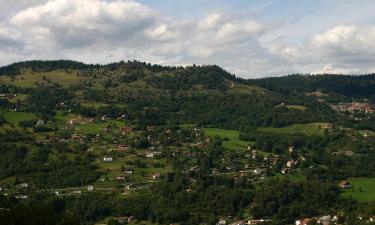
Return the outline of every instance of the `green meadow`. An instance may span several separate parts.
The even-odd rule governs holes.
[[[287,105],[285,106],[289,109],[302,110],[302,111],[308,109],[304,106],[300,105]]]
[[[38,119],[36,115],[33,113],[22,112],[8,111],[0,111],[0,115],[4,116],[5,119],[7,123],[11,124],[17,127],[19,126],[19,122],[25,120],[34,120]]]
[[[82,123],[75,126],[76,130],[85,133],[95,133],[99,132],[104,131],[105,127],[110,126],[112,126],[113,129],[118,129],[124,126],[125,124],[125,123],[121,121],[111,120],[107,120],[109,121],[102,122],[98,122],[88,123],[90,122]]]
[[[375,178],[351,178],[353,179],[349,179],[350,184],[351,182],[352,188],[345,190],[343,194],[342,195],[346,197],[351,197],[361,202],[366,202],[375,201]]]
[[[33,87],[37,86],[36,83],[41,83],[48,84],[49,82],[54,83],[58,83],[63,86],[69,86],[80,83],[81,80],[85,80],[87,78],[78,77],[76,72],[74,71],[68,73],[62,70],[57,70],[49,72],[36,73],[29,70],[27,70],[21,75],[19,75],[12,79],[10,76],[0,76],[0,83],[16,85],[22,87]]]
[[[243,141],[239,139],[239,136],[240,132],[236,130],[230,130],[215,128],[204,128],[204,132],[206,136],[211,137],[219,136],[222,139],[226,139],[228,140],[223,140],[223,147],[230,150],[237,150],[241,149],[242,150],[247,149],[247,146],[251,144],[251,142]]]

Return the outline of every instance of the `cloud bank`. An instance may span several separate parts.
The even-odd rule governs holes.
[[[276,76],[294,72],[341,73],[367,73],[375,71],[373,64],[375,57],[375,26],[365,25],[340,24],[313,35],[301,44],[273,42],[272,39],[265,44],[263,37],[281,29],[280,23],[273,21],[265,21],[249,16],[228,12],[209,12],[204,17],[186,18],[164,15],[155,9],[134,0],[116,0],[112,1],[98,0],[50,0],[48,1],[35,1],[33,6],[28,5],[5,17],[0,20],[0,64],[5,64],[20,60],[69,58],[91,63],[105,63],[121,60],[134,59],[169,65],[206,64],[216,64],[242,77],[259,77],[269,75]],[[0,4],[0,8],[6,6]]]

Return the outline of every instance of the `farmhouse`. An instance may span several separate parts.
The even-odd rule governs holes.
[[[120,130],[123,136],[124,135],[129,134],[134,130],[130,127],[124,127],[120,129]]]
[[[220,219],[218,223],[216,224],[219,225],[226,225],[226,220],[224,219]]]
[[[40,126],[45,125],[45,121],[43,120],[38,120],[36,124],[38,126]]]
[[[283,168],[281,171],[282,174],[286,174],[291,172],[289,171],[292,169],[288,168]]]
[[[122,174],[121,174],[117,176],[117,180],[126,180],[126,176]]]
[[[333,124],[329,123],[325,124],[321,127],[324,129],[332,129],[333,128]]]
[[[103,156],[103,161],[108,162],[109,162],[113,161],[113,157],[111,156],[105,156],[104,158]]]
[[[306,219],[300,219],[295,221],[295,225],[308,225],[308,223],[312,220],[308,218],[304,218]]]
[[[341,181],[339,184],[339,187],[343,188],[341,189],[346,189],[351,188],[351,185],[349,181],[347,180],[343,180],[345,181]]]
[[[152,179],[160,179],[161,178],[161,174],[160,173],[156,173],[151,175]]]
[[[148,152],[150,153],[146,153],[146,158],[153,158],[154,157],[154,153],[152,152]]]
[[[297,165],[297,162],[293,160],[289,160],[289,162],[288,160],[286,166],[289,168],[293,167],[296,163]]]
[[[329,225],[331,223],[332,219],[333,218],[329,215],[325,216],[323,216],[319,218],[317,222],[320,224],[320,223],[324,225]]]
[[[128,217],[117,217],[113,219],[119,224],[126,224],[128,220]]]
[[[70,119],[69,121],[69,125],[74,125],[78,123],[78,120],[76,119]]]
[[[22,183],[21,182],[20,187],[24,188],[28,188],[29,187],[28,183]]]
[[[153,158],[162,154],[162,152],[158,152],[154,151],[155,152],[147,152],[146,154],[146,158]]]
[[[17,199],[27,199],[28,197],[28,195],[24,194],[21,194],[13,196]]]
[[[111,132],[112,130],[112,126],[106,126],[104,129],[105,132]]]
[[[262,224],[271,222],[271,220],[265,219],[260,219],[256,220],[249,220],[248,223],[250,225]]]
[[[124,151],[128,150],[128,146],[123,145],[119,144],[119,146],[118,144],[116,150],[119,151]]]
[[[137,186],[134,184],[130,184],[125,187],[127,190],[132,190],[137,189]]]
[[[123,173],[124,171],[124,174],[133,174],[134,170],[133,172],[133,169],[124,169]]]

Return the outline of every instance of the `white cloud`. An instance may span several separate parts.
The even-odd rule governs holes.
[[[298,46],[283,44],[276,44],[268,46],[269,52],[288,63],[290,68],[294,68],[294,71],[306,73],[320,73],[343,74],[351,74],[370,73],[374,71],[373,63],[375,59],[375,31],[375,27],[369,26],[343,25],[338,25],[319,34],[314,35],[305,44]]]
[[[202,19],[195,19],[172,18],[161,15],[156,11],[134,0],[116,0],[112,1],[96,0],[50,0],[18,12],[6,21],[7,27],[16,31],[18,37],[25,47],[21,50],[24,59],[37,58],[47,58],[72,57],[77,60],[84,60],[88,62],[107,62],[132,58],[154,62],[162,62],[166,64],[218,64],[232,71],[240,71],[244,72],[251,68],[254,73],[261,74],[262,69],[267,63],[267,52],[260,44],[257,38],[272,28],[255,20],[218,13],[209,14]],[[256,56],[259,60],[253,60]]]
[[[0,55],[0,63],[4,64],[19,60],[68,58],[93,63],[106,63],[112,61],[135,59],[156,63],[185,65],[194,63],[199,64],[217,64],[232,72],[245,77],[250,76],[281,75],[294,72],[357,73],[373,72],[375,56],[375,26],[338,25],[317,34],[305,38],[305,43],[298,43],[290,41],[294,37],[289,35],[287,43],[277,39],[273,32],[279,33],[283,31],[279,24],[288,25],[279,21],[265,23],[255,17],[244,14],[213,12],[197,19],[166,16],[151,8],[134,0],[19,0],[20,4],[8,3],[0,3],[0,12],[16,10],[13,14],[8,13],[6,17],[0,17]],[[262,38],[267,39],[267,43],[262,42]]]
[[[326,66],[325,64],[323,68],[318,70],[312,73],[315,74],[343,74],[358,73],[361,71],[357,69],[350,69],[340,68],[336,67],[331,64],[327,64]]]
[[[371,27],[350,25],[340,25],[328,30],[322,34],[317,35],[312,39],[311,43],[312,47],[323,50],[330,55],[336,56],[340,54],[345,56],[352,55],[368,55],[375,56],[375,27]]]
[[[10,19],[10,24],[17,27],[30,37],[34,41],[49,42],[63,48],[74,48],[86,46],[97,43],[106,42],[116,43],[120,41],[128,41],[135,37],[134,35],[153,25],[157,16],[156,12],[149,8],[139,3],[129,0],[121,0],[109,2],[97,0],[52,0],[44,4],[29,8],[18,13]]]

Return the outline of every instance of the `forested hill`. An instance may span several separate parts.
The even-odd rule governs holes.
[[[330,93],[334,93],[351,97],[363,97],[370,98],[375,95],[375,74],[359,75],[331,75],[328,74],[324,75],[292,75],[281,77],[276,77],[266,78],[255,80],[250,80],[250,83],[259,85],[264,88],[274,91],[279,92],[291,92],[295,91],[300,92],[309,92],[318,91]]]
[[[238,78],[217,66],[195,66],[184,67],[164,66],[137,61],[119,62],[104,65],[96,64],[87,64],[80,62],[69,60],[35,60],[31,61],[19,62],[0,67],[0,76],[15,76],[23,74],[25,70],[29,69],[35,72],[48,72],[56,70],[79,70],[85,73],[92,73],[96,70],[96,74],[107,74],[119,72],[132,72],[132,75],[123,79],[127,81],[133,81],[139,78],[145,74],[152,75],[167,75],[165,76],[154,76],[148,79],[150,82],[157,83],[158,88],[173,89],[187,88],[193,85],[202,85],[207,88],[222,89],[226,88],[225,80],[235,81],[238,83],[256,86],[286,95],[297,92],[304,93],[318,91],[350,97],[363,98],[370,98],[375,96],[375,74],[355,75],[334,75],[330,74],[318,75],[305,75],[297,74],[278,77],[273,77],[258,79],[244,79]],[[139,74],[141,70],[143,75]]]

